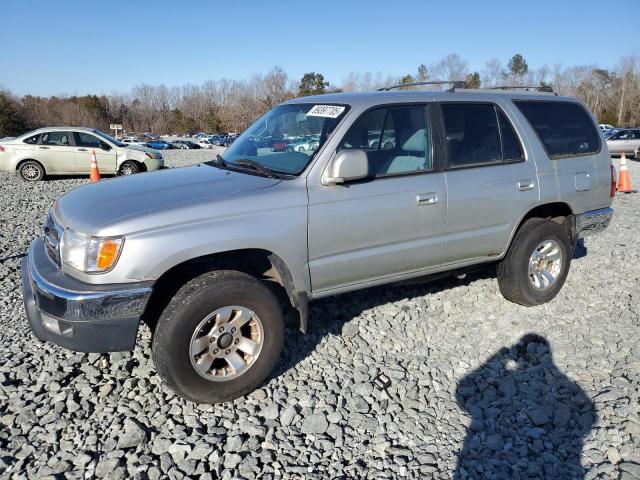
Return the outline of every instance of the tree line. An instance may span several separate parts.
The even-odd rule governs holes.
[[[30,95],[18,96],[7,90],[0,90],[0,136],[14,136],[36,127],[59,125],[94,127],[107,132],[111,123],[121,123],[126,131],[185,134],[201,131],[212,132],[220,131],[241,132],[259,116],[277,104],[295,97],[333,92],[368,91],[392,85],[438,80],[464,80],[470,88],[531,85],[552,87],[557,94],[574,96],[583,101],[594,113],[600,122],[621,126],[640,126],[640,59],[635,53],[621,58],[614,69],[606,70],[595,65],[561,66],[530,68],[522,54],[516,54],[505,63],[499,59],[491,59],[478,71],[471,71],[467,61],[456,54],[449,54],[432,64],[420,64],[414,72],[399,76],[368,72],[351,72],[338,84],[330,84],[321,73],[309,72],[296,82],[279,66],[264,74],[257,74],[246,80],[220,79],[202,84],[169,87],[143,84],[135,87],[127,94],[43,97]],[[423,88],[406,85],[405,89]],[[429,88],[447,88],[435,86]]]

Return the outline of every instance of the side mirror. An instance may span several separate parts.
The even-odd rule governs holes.
[[[323,183],[330,185],[366,178],[369,173],[368,157],[365,151],[356,149],[346,149],[338,152],[334,158],[328,169],[328,174]]]
[[[106,143],[102,142],[101,145],[101,149],[107,151],[111,150],[111,147]]]

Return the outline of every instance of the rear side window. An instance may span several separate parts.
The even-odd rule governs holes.
[[[558,158],[585,155],[596,153],[600,150],[600,136],[585,109],[580,104],[569,102],[541,101],[513,101],[527,119],[538,135],[544,146],[550,158]]]
[[[503,153],[503,157],[506,162],[513,161],[520,161],[524,159],[524,156],[522,148],[510,123],[502,111],[498,110],[497,109],[499,122],[502,145]]]
[[[27,144],[34,145],[38,143],[38,140],[40,136],[40,134],[36,134],[25,139],[25,140],[22,141]]]
[[[522,148],[511,125],[502,111],[492,104],[462,103],[443,103],[442,108],[446,138],[449,168],[454,168],[489,165],[523,160],[524,156]]]

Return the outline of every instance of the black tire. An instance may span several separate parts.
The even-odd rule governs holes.
[[[118,171],[118,176],[126,176],[135,174],[140,172],[141,168],[137,162],[128,160],[128,161],[123,162]]]
[[[265,380],[276,364],[282,349],[284,337],[284,323],[281,309],[277,299],[263,283],[244,273],[228,270],[216,270],[199,276],[184,285],[171,300],[159,319],[154,334],[152,346],[154,364],[160,376],[175,393],[196,403],[214,403],[230,401],[251,392]],[[225,381],[214,381],[206,379],[197,372],[191,362],[190,344],[195,331],[202,320],[216,310],[228,306],[242,306],[256,313],[263,327],[264,337],[261,350],[253,362],[242,374]]]
[[[26,181],[39,181],[43,179],[45,175],[45,170],[43,166],[38,162],[33,160],[29,160],[20,164],[18,168],[18,172],[21,178]]]
[[[518,304],[526,306],[539,305],[551,301],[558,293],[565,281],[569,270],[572,254],[572,248],[569,236],[564,226],[548,219],[534,218],[528,220],[519,228],[505,257],[497,266],[497,277],[500,290],[502,294],[506,299]],[[561,252],[561,263],[560,270],[554,282],[544,290],[535,287],[529,274],[530,260],[539,245],[548,240],[555,241]]]

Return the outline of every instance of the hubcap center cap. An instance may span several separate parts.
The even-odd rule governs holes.
[[[232,343],[233,339],[233,337],[230,333],[226,332],[225,331],[218,339],[217,344],[220,349],[225,349],[229,347]]]

